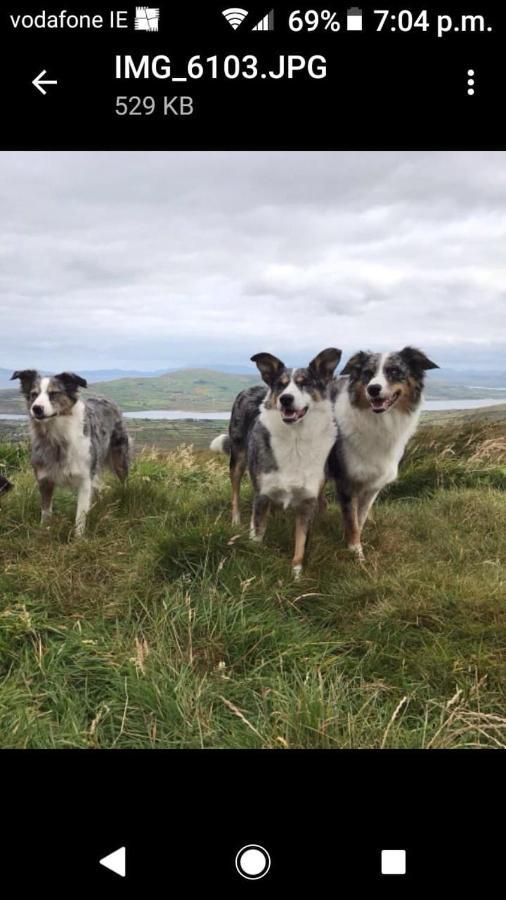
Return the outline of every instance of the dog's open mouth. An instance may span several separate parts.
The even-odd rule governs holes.
[[[280,409],[282,419],[284,423],[290,424],[295,422],[303,418],[307,411],[308,407],[305,407],[297,410],[293,409],[290,410],[286,409]]]
[[[375,397],[370,399],[370,404],[371,408],[374,412],[379,413],[383,412],[387,410],[396,402],[402,392],[399,390],[393,394],[389,397],[385,398],[379,398]]]
[[[48,419],[52,418],[56,416],[56,412],[49,415],[44,414],[37,414],[32,412],[31,414],[32,418],[36,421],[44,421]]]

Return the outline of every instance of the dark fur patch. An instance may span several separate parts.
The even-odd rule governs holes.
[[[0,476],[0,494],[4,493],[11,489],[12,489],[13,485],[12,484],[8,479],[3,476]]]

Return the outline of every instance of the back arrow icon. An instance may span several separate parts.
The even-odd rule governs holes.
[[[57,80],[42,80],[44,75],[46,75],[46,70],[42,70],[33,80],[32,83],[44,96],[47,92],[42,85],[57,84]]]

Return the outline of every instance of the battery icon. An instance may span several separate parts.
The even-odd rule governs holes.
[[[347,10],[347,30],[354,31],[362,31],[363,24],[362,9],[356,7],[352,7]]]

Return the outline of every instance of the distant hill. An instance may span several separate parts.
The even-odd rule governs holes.
[[[221,411],[229,411],[236,394],[241,390],[260,381],[255,375],[233,374],[203,369],[186,369],[155,376],[147,376],[95,382],[83,393],[98,394],[112,399],[125,411],[150,410]],[[24,411],[24,404],[17,388],[7,390],[0,390],[0,413],[18,413]]]
[[[92,392],[102,394],[114,400],[124,411],[164,409],[169,410],[208,411],[229,411],[237,392],[259,381],[259,377],[243,374],[230,374],[203,369],[185,369],[150,378],[126,378],[111,382],[100,382],[92,385]]]
[[[224,365],[220,370],[209,368],[169,370],[163,373],[135,373],[116,378],[111,377],[117,370],[80,370],[79,374],[87,378],[90,387],[89,392],[113,399],[124,411],[159,410],[211,411],[222,412],[229,411],[236,394],[246,387],[260,382],[256,373],[234,372]],[[428,400],[441,400],[494,399],[499,403],[506,400],[506,388],[488,386],[486,373],[482,373],[483,386],[443,379],[438,373],[429,373],[426,393]],[[20,395],[18,385],[7,381],[8,387],[0,390],[0,413],[24,413],[24,403]],[[2,369],[0,375],[7,372],[10,378],[10,370]],[[473,373],[477,379],[481,374]]]

